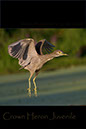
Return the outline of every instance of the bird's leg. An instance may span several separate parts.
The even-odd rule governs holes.
[[[37,87],[35,81],[36,78],[34,78],[33,81],[35,88],[34,87],[35,95],[36,97],[37,95]]]
[[[29,93],[29,96],[31,96],[31,78],[33,74],[31,74],[28,80],[29,80],[29,88],[27,89]]]
[[[38,74],[38,72],[37,70],[35,77],[33,79],[34,86],[35,88],[34,87],[35,95],[36,97],[37,95],[37,87],[35,81],[36,78]]]

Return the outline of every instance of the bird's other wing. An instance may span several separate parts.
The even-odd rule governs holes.
[[[8,51],[9,55],[15,58],[18,58],[19,62],[19,63],[21,66],[25,66],[30,62],[32,58],[37,56],[38,55],[35,48],[34,40],[30,38],[26,39],[20,40],[18,42],[12,43],[12,44],[8,46]]]
[[[48,53],[52,52],[53,48],[54,47],[56,47],[50,43],[45,39],[42,40],[40,40],[35,46],[36,50],[39,55],[43,55],[43,53]]]

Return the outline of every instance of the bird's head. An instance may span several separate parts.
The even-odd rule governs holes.
[[[56,50],[54,51],[55,57],[62,56],[67,56],[69,55],[60,50]]]

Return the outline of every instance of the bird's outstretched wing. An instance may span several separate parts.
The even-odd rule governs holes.
[[[28,65],[33,57],[36,57],[38,55],[35,48],[34,40],[30,38],[26,39],[20,40],[18,42],[12,43],[12,44],[8,46],[8,51],[9,55],[15,58],[18,58],[19,62],[20,65],[23,66],[23,67]]]
[[[36,50],[39,55],[43,55],[43,53],[47,53],[45,52],[50,53],[53,49],[53,47],[56,47],[50,43],[45,39],[41,40],[35,45]]]

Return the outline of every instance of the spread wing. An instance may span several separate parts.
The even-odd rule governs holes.
[[[27,39],[19,40],[18,42],[12,43],[12,44],[8,46],[8,51],[9,55],[15,58],[18,58],[19,62],[20,65],[23,66],[23,67],[28,65],[33,57],[36,57],[38,55],[35,48],[34,41],[33,39],[29,38]]]
[[[39,55],[43,55],[43,53],[48,53],[52,52],[53,48],[54,47],[56,47],[50,43],[45,39],[42,40],[40,40],[35,46],[36,50]]]

